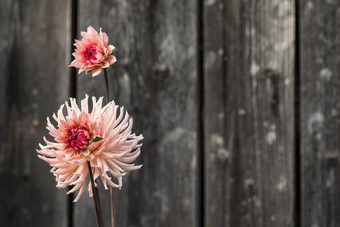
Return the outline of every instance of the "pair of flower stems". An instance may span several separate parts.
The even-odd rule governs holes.
[[[98,189],[99,188],[95,187],[93,175],[92,170],[92,168],[89,160],[88,159],[87,163],[89,170],[90,178],[93,194],[94,203],[96,214],[97,226],[99,227],[103,227],[103,220],[100,203]],[[113,194],[113,190],[111,186],[110,189],[110,198],[111,218],[111,226],[114,227],[114,211]],[[109,92],[108,77],[106,68],[103,69],[104,73],[105,82],[106,94],[106,104],[110,103],[109,102]]]

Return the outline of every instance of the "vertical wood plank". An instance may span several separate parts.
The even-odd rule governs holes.
[[[300,8],[299,12],[300,18],[300,60],[301,84],[300,88],[301,110],[301,121],[300,125],[301,141],[301,170],[302,208],[301,212],[302,226],[306,227],[313,226],[326,226],[333,227],[340,226],[340,195],[339,191],[340,185],[340,164],[339,160],[340,150],[340,75],[340,53],[339,49],[340,35],[340,2],[331,0],[327,1],[315,0],[300,0],[299,3]]]
[[[36,226],[67,227],[67,197],[64,191],[58,191],[53,175],[49,172],[51,168],[48,164],[39,159],[35,150],[42,141],[43,135],[47,135],[46,124],[46,116],[51,115],[68,96],[69,75],[68,70],[70,38],[69,29],[69,0],[55,1],[40,1],[36,0],[26,1],[14,0],[10,1],[2,1],[0,9],[1,24],[0,41],[0,175],[1,182],[0,191],[0,226]]]
[[[123,180],[123,187],[121,191],[115,190],[116,214],[117,226],[196,226],[195,212],[196,204],[196,96],[195,92],[196,84],[196,0],[167,1],[145,0],[121,1],[117,0],[113,1],[103,0],[99,1],[85,0],[79,0],[79,29],[84,31],[88,25],[92,25],[98,30],[100,26],[108,33],[110,43],[116,46],[118,59],[117,66],[114,70],[109,70],[110,96],[120,105],[124,105],[134,119],[134,132],[144,134],[142,154],[136,161],[144,165],[141,170],[129,173]],[[105,95],[103,74],[93,79],[90,75],[81,74],[78,78],[78,98],[82,98],[86,94],[100,96]],[[74,227],[94,226],[95,220],[92,201],[85,196],[76,204]],[[103,198],[105,223],[109,223],[108,191],[101,191],[99,195]],[[90,214],[94,215],[90,221]]]
[[[294,210],[294,65],[295,9],[293,0],[260,0],[256,1],[244,0],[204,0],[204,127],[205,143],[205,227],[227,226],[251,226],[266,227],[293,226]]]

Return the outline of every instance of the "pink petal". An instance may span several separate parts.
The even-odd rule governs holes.
[[[100,30],[100,34],[99,35],[105,47],[106,46],[108,45],[108,37],[106,33],[104,32],[102,32],[101,28]]]
[[[107,54],[111,54],[112,52],[115,48],[113,45],[109,45],[107,48],[107,52],[108,50]]]
[[[73,60],[69,66],[70,67],[74,67],[76,63],[76,60]]]
[[[38,157],[53,166],[51,172],[56,178],[58,188],[65,188],[73,185],[73,187],[68,193],[80,191],[75,200],[76,202],[84,192],[87,184],[88,169],[86,163],[87,159],[91,161],[94,178],[101,178],[104,187],[122,187],[122,177],[129,171],[139,169],[142,165],[135,165],[134,162],[140,154],[142,135],[138,136],[132,132],[132,120],[124,109],[117,106],[113,101],[103,107],[103,97],[98,99],[92,97],[93,104],[90,112],[87,104],[89,98],[86,94],[85,99],[81,100],[81,110],[77,104],[76,99],[72,98],[58,109],[57,114],[53,114],[53,118],[59,123],[55,126],[47,118],[47,127],[54,138],[54,142],[51,142],[44,138],[45,145],[39,144],[40,150],[37,150]],[[79,73],[83,71],[92,71],[92,77],[97,76],[103,68],[107,67],[117,61],[115,56],[109,55],[104,59],[108,51],[112,51],[114,47],[109,45],[105,50],[103,46],[95,44],[104,52],[101,61],[96,62],[86,60],[83,55],[79,50],[74,53],[76,59],[69,64],[79,68]],[[83,49],[83,45],[92,45],[92,42],[97,42],[99,38],[93,37],[90,39],[80,41],[78,47]],[[91,142],[96,136],[103,137],[102,141],[96,142]],[[114,183],[110,178],[117,178],[118,184]],[[94,30],[91,26],[88,31],[93,33],[90,28]],[[64,106],[66,106],[66,111],[62,111]],[[90,197],[92,188],[89,188]],[[81,148],[86,145],[86,149]],[[78,139],[74,140],[75,135]],[[111,172],[111,176],[107,175]],[[87,36],[92,36],[86,33]]]
[[[108,60],[109,65],[110,65],[114,64],[117,60],[115,56],[111,55],[109,55],[106,60],[107,62]]]
[[[81,32],[81,35],[83,39],[87,39],[90,38],[88,33],[84,32]]]
[[[90,25],[87,29],[87,33],[91,35],[92,36],[98,36],[98,34],[95,29],[91,26]]]
[[[92,77],[94,77],[98,75],[101,71],[101,67],[97,67],[93,69],[92,72]]]
[[[108,62],[106,61],[103,62],[101,67],[104,68],[106,68],[110,66]]]

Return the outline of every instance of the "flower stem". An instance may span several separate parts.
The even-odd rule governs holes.
[[[95,186],[94,184],[94,180],[92,172],[92,168],[90,162],[91,161],[87,161],[88,166],[89,170],[90,178],[93,194],[94,203],[96,212],[97,224],[98,227],[103,227],[103,222],[101,210],[99,198],[98,190]]]
[[[106,103],[109,103],[109,89],[108,80],[107,71],[105,67],[104,69],[104,76],[105,80],[106,94]]]
[[[111,216],[111,223],[112,227],[114,227],[114,209],[113,194],[113,190],[111,186],[110,188],[110,200]],[[103,69],[104,71],[105,84],[106,90],[106,103],[109,103],[109,92],[108,77],[106,68]]]
[[[114,227],[114,210],[113,195],[113,190],[111,186],[110,188],[110,200],[111,214],[111,221],[112,227]]]

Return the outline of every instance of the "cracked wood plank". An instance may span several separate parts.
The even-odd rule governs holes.
[[[314,226],[324,226],[333,227],[340,226],[340,195],[339,191],[340,183],[340,164],[339,160],[340,150],[340,79],[340,53],[339,49],[340,33],[340,2],[335,0],[329,0],[325,1],[317,0],[299,0],[300,30],[300,84],[301,120],[300,127],[301,141],[300,139],[301,159],[301,226],[305,227]]]
[[[90,25],[94,26],[99,31],[100,25],[109,37],[109,42],[117,48],[117,68],[108,71],[110,87],[110,97],[119,105],[124,105],[134,120],[133,132],[144,134],[142,153],[135,163],[143,164],[142,169],[127,174],[123,179],[123,186],[121,191],[115,190],[116,221],[118,226],[196,226],[196,209],[196,74],[196,0],[176,0],[162,1],[150,0],[116,1],[102,0],[98,1],[86,0],[80,0],[78,5],[79,19],[79,30],[83,31]],[[95,78],[83,74],[78,77],[78,98],[82,98],[86,94],[100,96],[105,96],[104,79],[103,74]],[[75,212],[75,227],[95,226],[95,218],[93,208],[93,202],[84,196],[76,205]],[[109,225],[109,192],[102,190],[100,194],[104,208],[104,219]],[[93,214],[92,219],[88,217]]]
[[[35,149],[39,148],[38,144],[43,142],[43,137],[48,135],[46,128],[46,117],[51,116],[68,97],[69,72],[68,65],[70,50],[70,37],[69,26],[70,22],[69,7],[69,0],[55,1],[24,1],[15,0],[11,1],[2,1],[0,9],[1,20],[0,47],[0,175],[1,182],[0,193],[0,226],[40,226],[67,227],[67,199],[66,190],[57,190],[54,177],[50,172],[51,167],[46,163],[38,158]]]
[[[294,48],[295,26],[295,4],[293,0],[282,1],[278,0],[241,1],[237,0],[205,0],[204,5],[204,107],[205,165],[205,227],[226,226],[247,226],[270,227],[293,226],[294,216]]]

